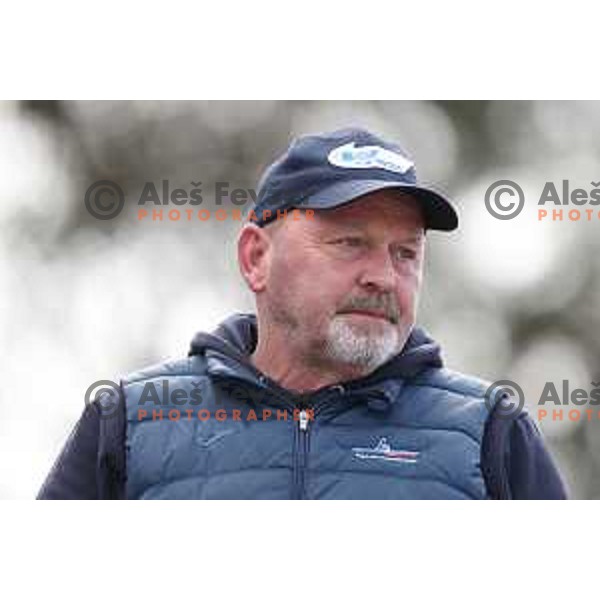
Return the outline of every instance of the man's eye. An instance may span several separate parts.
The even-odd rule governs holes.
[[[341,238],[334,240],[334,244],[346,246],[351,247],[359,247],[364,245],[364,240],[359,237],[355,237],[349,236],[347,237]]]
[[[409,248],[398,248],[396,252],[397,259],[398,258],[404,260],[409,259],[407,260],[412,260],[416,258],[416,253],[413,249]]]

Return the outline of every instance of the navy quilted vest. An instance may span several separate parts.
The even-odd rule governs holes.
[[[130,499],[290,499],[484,499],[487,494],[480,466],[482,437],[490,406],[484,400],[487,383],[442,368],[438,348],[420,329],[415,329],[405,352],[369,377],[300,396],[283,389],[254,370],[242,356],[255,342],[255,320],[246,314],[229,321],[229,338],[213,344],[205,333],[189,357],[155,366],[123,379],[126,404],[126,496]]]

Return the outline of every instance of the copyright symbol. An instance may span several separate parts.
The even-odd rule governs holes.
[[[114,218],[122,211],[125,200],[123,191],[120,186],[113,182],[108,180],[101,180],[92,184],[87,190],[85,194],[85,205],[89,213],[97,219],[104,220],[108,220]]]
[[[86,407],[95,402],[99,410],[101,419],[106,419],[116,415],[120,405],[124,400],[122,390],[120,385],[110,380],[99,380],[90,385],[86,391],[84,399]]]
[[[485,404],[489,412],[494,410],[496,415],[502,419],[510,419],[520,414],[524,407],[525,401],[523,390],[517,383],[510,380],[500,380],[491,384],[485,392]]]
[[[499,180],[490,185],[485,194],[485,205],[489,213],[496,218],[502,220],[508,220],[514,218],[522,211],[525,201],[523,190],[516,182],[509,180]],[[517,201],[512,200],[515,196],[519,197]],[[511,198],[506,198],[507,195]]]

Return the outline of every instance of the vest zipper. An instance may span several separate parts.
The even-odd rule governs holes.
[[[297,442],[294,454],[294,487],[292,497],[295,499],[302,499],[305,495],[305,481],[307,465],[308,451],[309,421],[309,416],[307,410],[303,408],[299,413],[298,426],[295,430],[295,438]]]
[[[307,411],[304,409],[300,411],[299,418],[299,427],[301,431],[306,432],[308,429],[308,415]]]

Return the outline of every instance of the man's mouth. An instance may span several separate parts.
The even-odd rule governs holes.
[[[393,320],[384,312],[374,310],[362,309],[353,309],[351,310],[344,311],[339,314],[355,314],[363,316],[368,316],[374,318],[376,318],[390,322]]]

